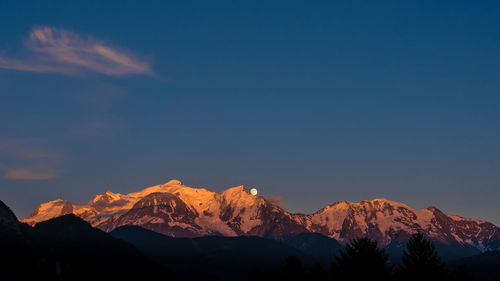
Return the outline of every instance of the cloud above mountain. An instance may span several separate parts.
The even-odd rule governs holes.
[[[44,180],[53,179],[58,177],[57,168],[61,156],[55,153],[39,147],[36,140],[29,139],[0,137],[0,178],[8,180]]]
[[[27,56],[19,59],[9,57],[0,54],[0,68],[21,71],[45,73],[56,73],[68,75],[77,75],[87,72],[93,72],[116,77],[131,75],[153,75],[150,64],[144,61],[139,59],[131,53],[115,47],[112,47],[90,36],[85,36],[72,31],[50,27],[38,27],[33,29],[25,43],[25,47],[27,52]]]
[[[3,178],[11,180],[45,180],[57,178],[57,174],[53,170],[47,169],[39,170],[41,169],[20,168],[16,168],[4,167],[0,166],[0,169],[4,171]]]

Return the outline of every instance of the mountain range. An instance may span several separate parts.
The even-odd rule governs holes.
[[[0,280],[26,280],[39,279],[68,280],[109,279],[132,280],[161,277],[165,280],[206,280],[210,278],[220,280],[259,280],[263,276],[280,276],[287,273],[287,266],[298,267],[301,261],[307,274],[320,274],[325,278],[323,269],[328,269],[331,261],[337,258],[348,240],[348,236],[328,237],[312,226],[319,220],[316,216],[330,212],[336,206],[348,206],[345,217],[337,210],[340,215],[323,220],[342,219],[342,226],[349,225],[345,229],[358,229],[358,233],[351,238],[378,233],[385,227],[393,230],[385,234],[380,240],[393,263],[399,263],[402,251],[406,248],[404,237],[413,231],[432,230],[425,233],[429,237],[436,232],[432,226],[424,227],[425,218],[422,214],[435,214],[437,209],[433,208],[415,210],[403,204],[381,199],[356,203],[341,202],[332,204],[313,214],[291,214],[264,197],[251,195],[244,187],[233,188],[219,194],[199,189],[185,187],[178,181],[171,181],[166,184],[147,188],[139,192],[124,195],[107,192],[84,204],[75,204],[62,200],[58,200],[43,204],[24,222],[20,222],[9,208],[0,200]],[[477,240],[482,246],[455,238],[457,229],[450,221],[458,224],[462,221],[474,223],[480,228],[490,223],[443,214],[429,219],[431,223],[441,234],[450,233],[454,240],[435,238],[434,243],[441,257],[447,252],[447,266],[452,275],[464,268],[473,280],[497,280],[500,275],[498,267],[499,252],[495,246],[495,239],[490,236],[488,240]],[[403,229],[401,213],[415,212],[414,222]],[[359,225],[362,218],[367,219],[369,227],[365,229]],[[203,219],[204,215],[210,217],[215,224],[211,226]],[[208,201],[196,202],[208,194],[213,196]],[[210,202],[210,207],[202,208],[205,202]],[[441,222],[448,222],[446,230]],[[324,229],[329,229],[329,224],[323,224]]]
[[[232,236],[258,236],[268,238],[277,238],[306,233],[318,233],[344,243],[358,237],[367,237],[377,240],[381,245],[398,247],[406,241],[412,233],[421,232],[439,245],[453,247],[462,251],[458,256],[468,256],[490,250],[500,249],[500,228],[489,222],[446,214],[435,207],[415,209],[404,204],[384,199],[377,199],[355,203],[345,201],[332,203],[312,214],[295,214],[287,211],[263,196],[254,196],[243,186],[234,187],[219,193],[202,188],[187,187],[177,180],[171,180],[164,184],[149,187],[137,192],[126,194],[115,193],[108,191],[83,204],[78,204],[60,199],[41,204],[30,216],[22,221],[31,225],[66,214],[74,214],[89,222],[92,226],[108,232],[125,225],[134,225],[173,237],[200,237],[209,235]]]
[[[66,200],[59,199],[42,204],[27,218],[22,221],[31,225],[66,214],[74,214],[89,222],[92,226],[108,232],[125,225],[135,225],[173,237],[198,237],[210,235],[233,236],[257,236],[271,238],[276,238],[306,233],[318,233],[344,243],[358,237],[368,237],[376,240],[382,245],[398,246],[405,242],[413,232],[421,232],[439,245],[453,246],[462,250],[462,257],[500,248],[500,229],[492,223],[443,213],[435,207],[429,207],[425,209],[414,209],[404,204],[384,199],[377,199],[355,203],[345,201],[332,203],[312,214],[296,214],[288,212],[263,196],[254,196],[243,186],[234,187],[219,193],[202,188],[187,187],[177,180],[172,180],[166,183],[149,187],[137,192],[126,194],[115,193],[108,191],[95,197],[85,204],[76,204]]]

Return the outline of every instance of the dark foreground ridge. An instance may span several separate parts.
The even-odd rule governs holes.
[[[119,238],[134,245],[154,261],[167,267],[176,269],[189,277],[202,279],[206,274],[225,277],[236,280],[246,274],[249,270],[258,268],[267,271],[272,271],[284,264],[287,257],[293,256],[304,261],[313,261],[312,257],[297,249],[274,240],[267,239],[254,236],[229,237],[211,236],[195,238],[173,238],[135,226],[123,226],[111,232],[112,236]]]
[[[33,227],[18,222],[14,215],[7,206],[0,202],[0,235],[1,261],[0,280],[105,280],[144,278],[159,276],[170,276],[173,281],[176,277],[162,267],[153,263],[132,245],[114,237],[92,226],[83,220],[73,215],[69,214],[40,223]]]
[[[334,239],[315,233],[306,233],[279,237],[272,239],[253,236],[226,237],[222,236],[212,236],[189,238],[174,238],[136,226],[121,226],[110,233],[94,228],[79,217],[69,214],[30,226],[19,222],[13,212],[0,201],[0,280],[243,280],[323,280],[492,280],[500,280],[500,255],[498,251],[460,259],[445,263],[439,256],[434,243],[426,239],[424,235],[413,235],[408,243],[400,245],[397,259],[391,259],[397,248],[382,247],[374,240],[367,238],[354,239],[344,247]]]

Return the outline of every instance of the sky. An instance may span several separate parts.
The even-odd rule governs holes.
[[[405,203],[415,208],[437,207],[447,213],[487,220],[500,226],[500,1],[357,1],[121,1],[118,6],[114,1],[0,1],[0,176],[0,198],[22,219],[41,203],[60,198],[82,203],[107,190],[124,194],[177,178],[190,187],[202,187],[218,192],[239,185],[258,188],[259,194],[270,197],[281,196],[284,209],[293,212],[311,213],[335,201],[358,201],[384,198]]]

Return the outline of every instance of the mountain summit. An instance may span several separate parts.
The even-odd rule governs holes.
[[[413,232],[421,232],[431,239],[445,245],[458,245],[462,247],[472,247],[480,251],[500,249],[500,229],[492,223],[445,214],[435,207],[423,209],[414,209],[404,204],[384,199],[377,199],[355,203],[343,201],[331,204],[312,214],[296,214],[290,213],[263,197],[251,195],[249,190],[242,186],[233,187],[221,193],[214,192],[201,188],[193,188],[185,186],[178,180],[172,180],[167,183],[146,188],[140,191],[127,194],[121,194],[108,191],[95,197],[85,204],[77,204],[60,199],[42,204],[27,218],[22,221],[33,225],[51,218],[71,213],[83,218],[94,226],[108,232],[125,225],[135,225],[174,237],[198,237],[208,235],[236,236],[251,235],[276,238],[308,232],[319,233],[342,242],[348,242],[353,238],[366,236],[377,240],[383,245],[405,242]]]

